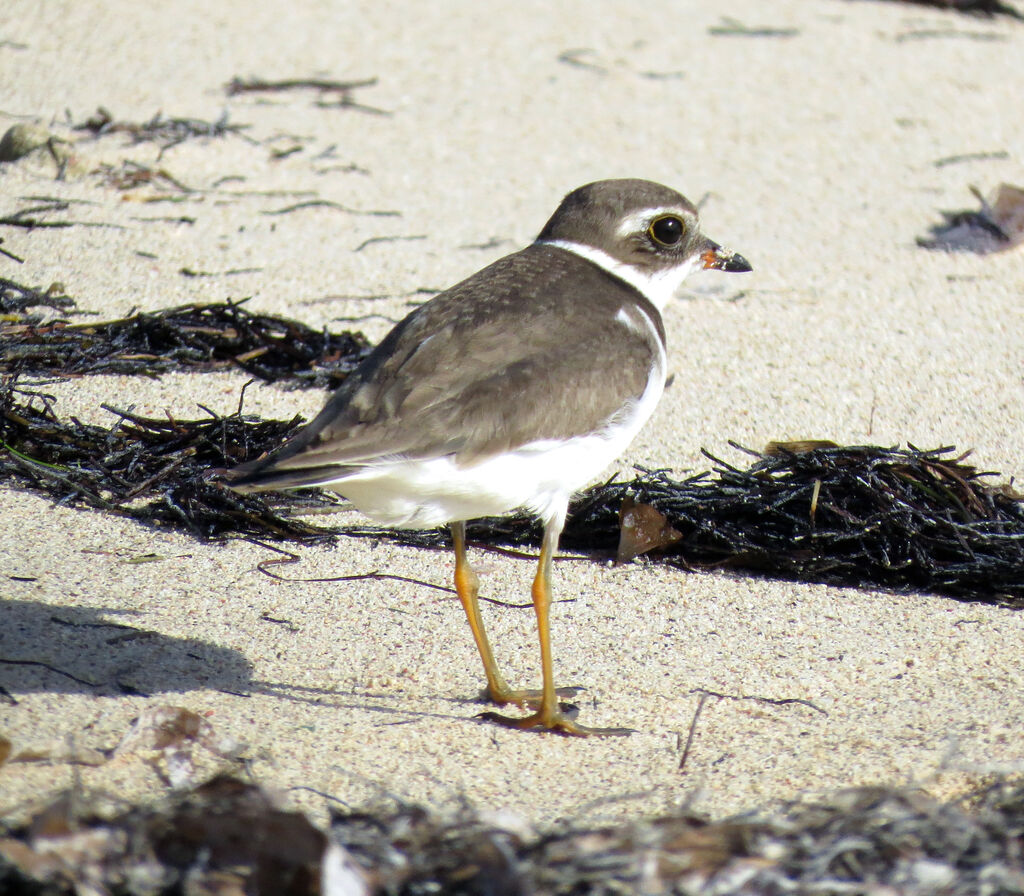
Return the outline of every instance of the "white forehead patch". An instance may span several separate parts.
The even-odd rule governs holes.
[[[682,262],[675,266],[657,271],[648,271],[620,262],[600,249],[567,240],[540,241],[539,242],[566,250],[588,260],[639,290],[660,312],[673,297],[687,276],[701,264],[699,256]]]

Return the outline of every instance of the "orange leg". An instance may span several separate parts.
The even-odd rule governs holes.
[[[582,736],[597,735],[627,735],[631,733],[631,729],[619,728],[599,729],[580,726],[565,715],[558,701],[558,691],[554,685],[553,663],[550,641],[550,615],[551,589],[550,585],[552,558],[556,549],[564,518],[564,514],[546,524],[540,558],[532,589],[532,597],[536,615],[541,652],[543,686],[539,705],[536,712],[523,718],[513,718],[494,713],[485,713],[482,717],[506,726],[521,729],[540,728],[570,735]]]
[[[511,703],[523,705],[523,699],[519,694],[508,686],[498,667],[493,655],[480,613],[478,599],[479,581],[466,556],[465,537],[465,522],[460,521],[451,524],[455,555],[455,585],[457,593],[466,613],[485,671],[488,695],[491,700],[500,705]]]

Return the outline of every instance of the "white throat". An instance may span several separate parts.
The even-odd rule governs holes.
[[[694,258],[677,266],[652,273],[647,273],[617,260],[600,249],[571,241],[563,240],[542,240],[538,244],[554,246],[573,253],[592,262],[611,274],[635,287],[661,312],[675,294],[685,279],[699,264],[699,258]]]

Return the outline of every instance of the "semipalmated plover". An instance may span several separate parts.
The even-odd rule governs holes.
[[[625,733],[628,729],[586,729],[564,714],[554,683],[549,628],[551,563],[566,516],[569,499],[617,458],[651,415],[664,389],[667,364],[661,310],[690,272],[701,267],[733,272],[752,270],[746,259],[717,245],[699,231],[697,209],[679,193],[651,181],[629,179],[594,182],[569,193],[531,246],[499,260],[430,300],[403,319],[329,399],[319,416],[277,451],[230,471],[230,485],[242,491],[316,486],[337,491],[370,518],[389,526],[426,527],[450,524],[455,553],[455,584],[483,662],[491,701],[535,709],[522,719],[488,713],[485,717],[511,727],[551,729],[574,735]],[[540,639],[543,686],[540,692],[511,689],[497,668],[478,607],[478,580],[466,557],[465,520],[525,508],[544,524],[544,536],[532,592]]]

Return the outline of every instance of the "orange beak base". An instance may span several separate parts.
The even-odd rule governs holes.
[[[729,272],[752,272],[752,267],[746,259],[737,253],[724,249],[716,244],[710,243],[708,248],[701,255],[704,269],[714,269]]]

